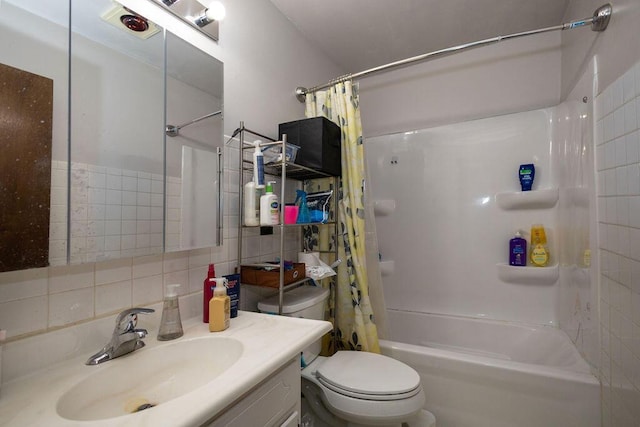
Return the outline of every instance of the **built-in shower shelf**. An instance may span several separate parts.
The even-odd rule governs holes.
[[[391,214],[395,211],[396,207],[396,201],[392,199],[380,199],[378,200],[374,200],[373,204],[374,214],[376,216],[386,216]]]
[[[384,261],[380,261],[379,266],[380,264],[380,270],[381,276],[387,276],[392,275],[395,269],[395,262],[392,260],[386,260]]]
[[[497,264],[498,276],[502,281],[510,283],[537,285],[552,285],[559,279],[559,268],[558,264],[546,267],[535,267],[523,266],[525,267],[514,266],[504,263]]]
[[[549,189],[531,191],[517,192],[516,191],[496,193],[496,201],[499,207],[505,210],[530,209],[547,209],[555,206],[559,198],[559,190],[557,187]]]

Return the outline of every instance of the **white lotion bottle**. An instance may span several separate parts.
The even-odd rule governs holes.
[[[279,204],[277,195],[273,194],[273,185],[276,181],[269,181],[266,186],[266,193],[260,197],[260,225],[264,226],[277,225],[279,224]]]
[[[265,187],[264,176],[264,157],[260,147],[261,142],[263,141],[258,140],[254,141],[253,166],[253,180],[255,184],[255,189],[261,189]]]
[[[253,179],[244,185],[243,204],[243,221],[245,226],[256,226],[260,225],[259,209],[260,205],[260,194]]]

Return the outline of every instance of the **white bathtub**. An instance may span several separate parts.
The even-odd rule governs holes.
[[[522,325],[496,321],[389,310],[388,319],[390,340],[381,340],[382,353],[413,366],[420,374],[427,399],[426,409],[435,414],[439,427],[601,427],[600,384],[564,332],[551,327]]]

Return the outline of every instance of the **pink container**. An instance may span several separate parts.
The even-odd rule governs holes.
[[[285,205],[284,208],[284,224],[295,224],[297,220],[299,207],[294,205]]]

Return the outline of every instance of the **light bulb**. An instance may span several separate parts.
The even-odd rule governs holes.
[[[208,19],[219,21],[223,20],[226,15],[226,11],[224,5],[219,1],[213,1],[209,3],[207,8],[206,15]]]

